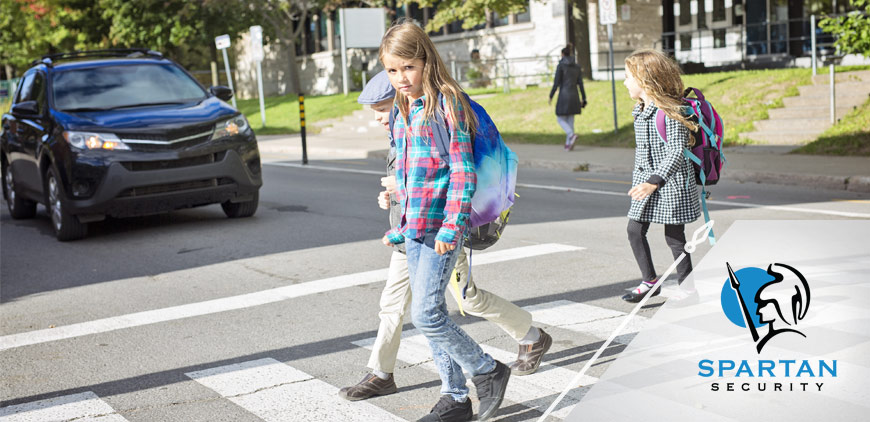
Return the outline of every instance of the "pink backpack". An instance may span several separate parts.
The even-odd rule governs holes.
[[[687,103],[686,114],[696,119],[701,128],[692,134],[695,140],[693,148],[684,148],[683,153],[693,164],[696,182],[698,185],[702,186],[701,197],[705,221],[710,222],[709,214],[706,203],[707,196],[706,185],[716,185],[720,178],[722,169],[726,161],[722,151],[722,146],[724,129],[720,116],[699,89],[689,87],[684,91],[683,100]],[[665,118],[665,113],[658,109],[656,117],[656,129],[662,141],[667,142]],[[711,230],[709,234],[711,244],[715,244],[715,239]],[[689,96],[694,93],[694,98]]]

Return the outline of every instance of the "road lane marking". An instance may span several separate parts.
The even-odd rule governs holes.
[[[102,400],[92,392],[85,392],[0,408],[0,421],[5,422],[68,421],[73,420],[95,422],[126,422],[127,420],[116,412],[111,406]]]
[[[388,269],[381,269],[339,276],[234,296],[117,316],[52,328],[8,335],[0,337],[0,351],[30,345],[78,337],[128,328],[258,306],[314,294],[384,281],[387,277]],[[502,250],[474,255],[473,265],[483,265],[562,252],[579,251],[585,248],[569,245],[549,243]]]
[[[306,373],[271,358],[262,359],[186,373],[187,376],[251,413],[267,422],[311,421],[313,417],[318,420],[331,421],[367,422],[374,421],[405,421],[391,413],[366,401],[351,402],[338,397],[339,389]]]
[[[771,210],[818,214],[854,218],[870,219],[870,213],[844,212],[810,208],[803,208],[784,206],[769,205],[712,200],[708,200],[707,203],[711,204],[735,207],[767,209]],[[545,185],[522,183],[517,183],[516,187],[564,192],[585,193],[603,195],[627,197],[627,192],[617,192],[559,186]],[[384,171],[376,171],[353,169],[346,169],[322,166],[315,166],[287,163],[264,163],[264,165],[272,165],[301,168],[309,168],[321,170],[352,173],[372,174],[382,176],[386,175]]]
[[[505,394],[505,399],[542,412],[552,403],[552,397],[560,393],[559,386],[566,384],[576,376],[576,372],[557,366],[542,362],[537,373],[525,376],[512,376]],[[398,359],[410,365],[423,368],[437,374],[437,368],[432,360],[432,356],[428,341],[417,329],[403,331],[398,354]],[[584,387],[574,390],[569,394],[570,400],[561,404],[560,409],[553,415],[564,419],[574,406],[598,379],[587,375],[583,380]],[[481,345],[482,349],[496,359],[506,364],[510,364],[516,357],[515,352],[509,352],[487,345]],[[352,342],[357,346],[372,350],[375,337]],[[472,392],[471,397],[477,397]]]
[[[614,329],[620,325],[627,315],[623,312],[595,306],[588,305],[566,300],[560,300],[537,305],[527,306],[523,308],[531,313],[534,321],[576,332],[586,334],[602,339],[607,339]],[[615,337],[616,342],[627,345],[646,324],[648,317],[635,316],[628,324],[621,335]]]
[[[361,169],[348,169],[333,167],[314,165],[306,165],[294,163],[278,162],[262,163],[266,166],[276,166],[296,168],[307,169],[311,169],[329,171],[350,173],[378,175],[382,177],[386,176],[386,169],[382,171],[367,170]]]
[[[604,183],[623,184],[627,185],[631,185],[632,182],[628,181],[612,180],[603,179],[587,178],[576,178],[576,180],[581,181],[593,182]]]

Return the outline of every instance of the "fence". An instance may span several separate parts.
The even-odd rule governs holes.
[[[532,86],[546,85],[552,82],[560,56],[536,56],[528,57],[482,60],[453,60],[446,63],[453,78],[466,89],[475,88],[502,87],[506,92],[512,88],[524,88]]]
[[[708,66],[724,66],[735,64],[756,62],[789,61],[799,58],[812,56],[812,36],[814,31],[816,36],[816,54],[832,55],[835,36],[824,32],[818,27],[818,18],[814,28],[810,17],[806,17],[746,24],[745,25],[716,28],[706,28],[662,33],[662,39],[655,42],[654,47],[672,55],[681,63],[696,63]],[[830,15],[835,18],[846,15]]]
[[[18,84],[20,78],[14,78],[7,80],[0,80],[0,102],[4,102],[13,97]]]

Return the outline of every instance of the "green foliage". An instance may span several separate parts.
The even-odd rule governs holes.
[[[243,3],[233,0],[136,0],[0,0],[0,62],[14,66],[19,73],[25,71],[30,62],[44,54],[77,50],[132,47],[145,47],[159,51],[188,67],[201,67],[213,57],[214,37],[225,33],[235,37],[254,22],[254,13]]]
[[[300,129],[298,95],[285,95],[265,98],[264,103],[266,111],[266,128],[263,128],[261,119],[258,99],[238,100],[238,108],[246,117],[257,135],[298,133]],[[316,133],[319,129],[314,124],[323,120],[342,117],[362,107],[356,102],[359,92],[351,92],[346,96],[342,94],[326,96],[305,96],[305,114],[308,133]]]
[[[398,2],[402,4],[416,3],[421,7],[436,7],[435,16],[429,21],[426,30],[435,31],[450,23],[461,20],[463,28],[470,28],[486,22],[486,11],[497,13],[502,16],[506,16],[510,14],[521,13],[526,9],[526,1],[520,0],[412,0]]]
[[[836,17],[826,17],[819,22],[819,27],[825,31],[838,37],[835,44],[839,52],[845,54],[859,54],[870,58],[870,0],[850,0],[850,4],[855,10],[851,12],[846,16]]]

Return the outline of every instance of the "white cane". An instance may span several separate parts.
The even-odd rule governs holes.
[[[675,269],[680,262],[686,257],[686,253],[693,253],[697,245],[705,241],[714,224],[714,220],[710,220],[696,230],[693,235],[692,240],[686,243],[684,247],[685,252],[681,254],[658,280],[654,286],[645,294],[643,298],[626,317],[620,325],[612,332],[610,336],[587,362],[581,370],[538,420],[538,422],[543,422],[573,387],[578,386],[581,379],[586,372],[595,362],[609,345],[622,331],[628,323],[645,304],[649,299],[654,291],[660,288],[663,281],[667,279]]]

